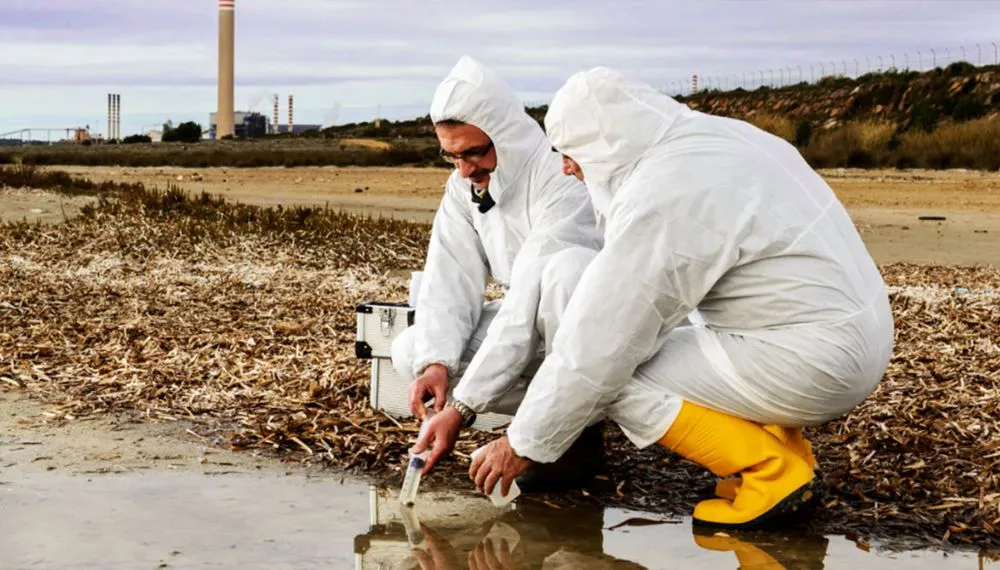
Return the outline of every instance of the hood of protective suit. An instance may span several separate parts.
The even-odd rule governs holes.
[[[505,190],[525,175],[526,168],[533,155],[540,152],[550,152],[550,146],[540,125],[526,113],[523,103],[496,73],[469,56],[463,56],[437,88],[431,106],[431,118],[435,123],[447,119],[457,120],[479,127],[494,142],[497,159],[497,165],[491,176],[489,192],[495,202],[500,203]]]
[[[660,93],[647,84],[627,77],[619,72],[605,67],[598,67],[574,74],[556,94],[544,119],[548,137],[555,148],[578,163],[582,170],[595,207],[602,214],[607,216],[611,200],[641,158],[666,137],[671,126],[679,118],[690,111],[687,107]]]

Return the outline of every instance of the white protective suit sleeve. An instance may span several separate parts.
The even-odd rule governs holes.
[[[513,449],[520,455],[539,462],[554,462],[565,452],[591,420],[613,402],[639,366],[659,349],[663,337],[692,311],[735,257],[734,252],[725,250],[726,236],[691,219],[666,217],[657,204],[647,201],[625,207],[612,205],[605,246],[585,272],[567,308],[551,352],[535,376],[507,433]]]
[[[533,177],[536,181],[534,190],[542,195],[535,207],[538,212],[532,221],[533,228],[513,263],[511,283],[500,309],[490,326],[487,337],[471,362],[453,395],[479,413],[490,410],[512,389],[519,386],[521,376],[531,361],[538,354],[542,338],[537,325],[543,273],[552,255],[572,247],[581,247],[596,251],[602,247],[603,239],[596,227],[596,218],[585,187],[575,179],[561,174],[561,158],[554,153],[546,153],[541,156]]]
[[[538,351],[540,344],[540,336],[536,326],[537,311],[541,295],[540,285],[544,260],[523,251],[512,267],[511,284],[488,330],[487,335],[453,392],[454,398],[466,404],[477,413],[492,411],[508,392],[517,385],[520,375]]]
[[[469,210],[453,177],[449,179],[441,205],[434,219],[425,267],[418,296],[415,328],[413,373],[416,378],[430,364],[443,364],[453,376],[458,369],[461,357],[466,345],[477,325],[481,316],[488,276],[488,263],[479,238],[472,223]]]

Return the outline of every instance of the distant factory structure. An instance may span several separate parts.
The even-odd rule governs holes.
[[[298,135],[311,130],[321,130],[322,125],[314,124],[294,124],[294,96],[288,95],[288,122],[284,125],[280,124],[279,96],[274,95],[274,111],[270,120],[264,115],[258,112],[234,111],[232,123],[232,137],[237,138],[258,138],[268,135],[285,134],[290,133]],[[220,138],[219,119],[219,112],[212,112],[209,116],[208,139],[215,140]]]
[[[321,129],[321,125],[294,125],[294,100],[292,95],[288,95],[288,122],[282,129],[279,120],[279,96],[274,94],[274,110],[271,122],[261,113],[236,111],[234,106],[235,88],[235,0],[219,0],[218,61],[218,100],[217,111],[210,113],[208,133],[208,139],[215,140],[231,136],[235,138],[256,138],[271,134],[280,134],[285,133],[300,134],[307,131]]]

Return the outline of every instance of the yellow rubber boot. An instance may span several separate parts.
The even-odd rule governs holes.
[[[743,481],[735,500],[711,499],[700,502],[694,510],[693,517],[696,523],[720,528],[751,529],[766,526],[775,519],[796,512],[813,499],[814,472],[807,462],[758,424],[705,408],[689,402],[684,402],[676,420],[660,440],[659,444],[705,467],[717,476],[726,477],[739,473]]]
[[[815,470],[817,466],[817,461],[812,452],[812,445],[804,436],[802,428],[789,428],[772,424],[764,424],[763,428],[784,443],[807,462],[811,468]],[[718,481],[715,488],[715,494],[722,499],[734,500],[739,490],[742,480],[738,476]]]
[[[739,570],[786,570],[786,566],[780,563],[766,552],[752,544],[727,536],[701,536],[697,535],[693,538],[699,547],[709,550],[721,552],[733,552],[737,558]]]

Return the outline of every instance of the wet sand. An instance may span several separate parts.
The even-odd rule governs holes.
[[[8,393],[0,398],[0,536],[0,569],[108,568],[245,568],[249,569],[376,568],[472,569],[541,567],[566,569],[659,568],[794,568],[977,569],[991,566],[975,552],[952,550],[891,551],[880,545],[860,545],[844,537],[826,537],[801,531],[736,535],[696,536],[688,519],[664,519],[654,514],[587,506],[557,509],[525,496],[512,507],[497,509],[484,496],[474,493],[423,492],[412,509],[402,509],[396,500],[397,489],[373,487],[366,481],[246,453],[234,454],[190,432],[182,422],[161,424],[131,423],[117,418],[59,425],[46,420],[43,407]]]

